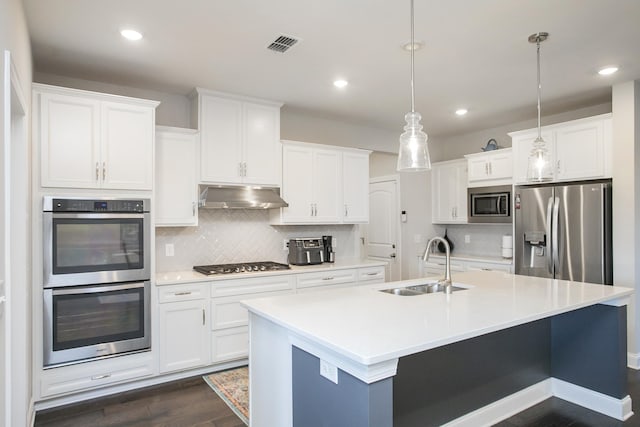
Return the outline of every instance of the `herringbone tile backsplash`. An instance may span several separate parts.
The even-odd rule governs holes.
[[[156,229],[156,272],[163,272],[189,270],[195,265],[200,265],[260,261],[286,262],[288,251],[283,249],[283,240],[295,237],[320,237],[324,235],[332,235],[337,241],[336,258],[344,258],[360,257],[359,226],[353,225],[283,226],[269,226],[269,213],[265,210],[247,210],[199,209],[199,225],[195,227],[161,227]],[[165,246],[168,242],[173,244],[175,253],[172,257],[165,256]]]

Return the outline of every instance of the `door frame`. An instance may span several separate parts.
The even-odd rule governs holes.
[[[13,194],[11,190],[13,171],[12,167],[14,154],[12,149],[15,144],[28,144],[29,124],[27,118],[27,105],[22,84],[10,51],[4,49],[3,56],[3,124],[1,146],[3,151],[4,159],[2,183],[4,190],[3,206],[4,214],[3,220],[5,229],[3,245],[4,251],[2,262],[5,263],[4,273],[5,297],[5,347],[4,351],[5,363],[5,383],[3,387],[5,407],[4,419],[0,421],[7,426],[14,425],[13,398],[15,380],[13,375],[14,341],[12,330],[14,316],[25,315],[18,310],[14,313],[13,307],[15,302],[12,296],[13,270],[11,266],[12,240],[12,206]],[[28,368],[31,366],[31,359],[28,353],[22,356]],[[14,117],[21,116],[21,126],[14,127]],[[25,340],[24,351],[31,341],[30,336],[21,338]],[[30,378],[24,378],[27,383],[23,385],[28,389],[30,385]],[[26,296],[31,295],[31,290],[26,290]],[[26,286],[30,286],[30,280],[26,280]],[[30,192],[30,172],[28,175]],[[31,271],[26,265],[24,270]],[[29,303],[25,300],[19,304]],[[32,408],[31,401],[28,405]],[[30,317],[31,313],[25,314]]]
[[[400,212],[396,212],[396,220],[395,224],[396,230],[396,261],[398,264],[399,280],[402,280],[402,253],[403,255],[401,217]],[[369,184],[385,182],[394,182],[396,189],[396,208],[401,210],[401,199],[400,174],[395,174],[391,175],[387,175],[369,178]]]

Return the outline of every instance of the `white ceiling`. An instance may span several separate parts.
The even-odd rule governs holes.
[[[410,39],[409,1],[371,0],[24,0],[32,44],[36,71],[186,95],[195,86],[281,101],[291,108],[388,129],[402,129],[404,115],[410,108],[410,55],[400,47]],[[543,115],[610,101],[611,85],[640,78],[640,0],[415,0],[416,40],[425,41],[425,47],[416,53],[416,110],[422,114],[425,130],[433,137],[468,132],[532,118],[536,116],[536,47],[526,41],[529,35],[543,30],[550,33],[549,40],[542,44]],[[303,39],[286,54],[271,52],[265,47],[281,33]],[[118,32],[128,26],[143,32],[143,40],[133,43],[122,39]],[[604,78],[595,73],[600,67],[611,64],[621,67],[617,74]],[[338,77],[350,80],[347,90],[334,89],[331,82]],[[458,107],[467,107],[470,113],[461,119],[453,114]]]

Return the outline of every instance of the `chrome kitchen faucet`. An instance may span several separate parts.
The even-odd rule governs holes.
[[[436,241],[442,242],[444,244],[446,252],[445,251],[446,260],[445,273],[445,277],[437,282],[441,284],[445,285],[445,294],[451,294],[452,290],[452,286],[450,264],[450,246],[448,242],[444,238],[436,236],[430,239],[427,244],[423,258],[424,262],[428,261],[430,249],[433,243]]]

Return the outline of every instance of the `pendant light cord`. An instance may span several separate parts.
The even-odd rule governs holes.
[[[538,131],[538,139],[541,139],[541,99],[540,64],[540,38],[538,35],[537,44],[537,85],[538,83],[537,90],[537,109]]]
[[[415,112],[415,106],[414,85],[414,53],[415,49],[414,36],[414,2],[415,1],[411,0],[411,113]]]

